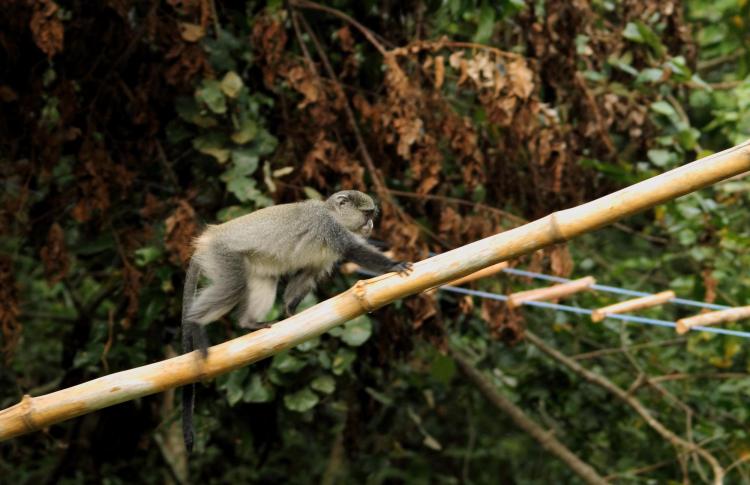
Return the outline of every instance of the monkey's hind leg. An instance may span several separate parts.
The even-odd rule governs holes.
[[[240,307],[239,327],[255,330],[269,326],[269,322],[258,323],[266,316],[272,307],[276,297],[278,279],[275,277],[252,275],[246,285],[245,294]]]
[[[185,312],[185,320],[188,324],[194,346],[200,350],[204,357],[207,355],[208,340],[204,326],[220,318],[227,313],[239,303],[245,293],[245,279],[240,256],[229,253],[220,253],[209,260],[203,261],[210,283],[200,291],[190,306]]]
[[[316,287],[317,273],[310,271],[301,271],[293,276],[288,282],[285,289],[283,297],[285,317],[289,317],[293,315],[297,307],[307,294]]]

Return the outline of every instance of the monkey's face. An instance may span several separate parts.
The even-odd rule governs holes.
[[[349,230],[358,233],[364,237],[368,237],[372,231],[377,210],[372,198],[362,192],[352,190],[339,192],[330,197],[328,202],[332,207],[336,216],[337,220]]]

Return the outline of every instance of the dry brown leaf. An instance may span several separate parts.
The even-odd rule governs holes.
[[[565,277],[569,276],[572,273],[574,265],[573,259],[570,254],[567,245],[563,244],[555,246],[548,250],[550,261],[551,270],[554,275]]]
[[[310,104],[318,102],[321,98],[321,92],[318,86],[317,77],[307,69],[298,65],[288,70],[286,76],[293,88],[304,95],[304,99],[298,104],[298,109],[303,109]]]
[[[473,311],[474,307],[474,300],[472,296],[468,295],[464,295],[459,301],[459,308],[462,314],[467,315]]]
[[[527,99],[533,91],[534,86],[533,81],[533,73],[527,66],[525,61],[519,58],[514,60],[507,64],[507,69],[511,84],[511,90],[513,94],[522,99]]]
[[[179,23],[180,34],[183,39],[189,42],[197,42],[205,36],[205,29],[200,25],[192,23],[184,22]]]
[[[702,271],[702,275],[705,291],[704,300],[708,303],[714,303],[716,299],[717,295],[718,280],[713,277],[711,268],[707,268]]]
[[[46,277],[49,284],[53,285],[59,282],[66,276],[70,264],[70,260],[67,248],[65,243],[64,232],[61,226],[57,222],[53,223],[48,232],[47,241],[46,245],[42,247],[40,254],[44,267]]]
[[[10,256],[0,255],[0,328],[3,338],[2,350],[5,354],[5,359],[6,363],[10,362],[12,355],[16,348],[22,332],[22,326],[18,318],[20,314],[19,293],[17,284],[12,270],[13,264]]]
[[[349,26],[345,26],[336,31],[336,35],[339,39],[341,43],[342,49],[347,52],[354,52],[354,40],[350,30]]]
[[[410,148],[421,136],[423,129],[423,124],[422,120],[418,118],[414,119],[398,118],[393,121],[393,125],[399,135],[399,139],[397,149],[397,153],[404,158],[409,158]]]
[[[123,274],[123,292],[128,303],[125,310],[125,315],[121,321],[123,328],[129,329],[133,321],[137,316],[139,309],[141,282],[143,274],[127,261],[124,261]]]
[[[64,32],[62,21],[58,18],[57,14],[59,7],[54,1],[48,0],[41,0],[33,2],[34,10],[30,23],[30,27],[36,45],[50,58],[63,50]]]
[[[6,103],[10,103],[17,100],[18,96],[14,90],[10,86],[4,85],[0,85],[0,101]]]
[[[420,329],[428,319],[435,317],[437,313],[436,308],[436,303],[434,297],[425,293],[421,293],[405,300],[405,305],[410,309],[413,329],[416,330]]]
[[[436,89],[440,89],[444,82],[445,71],[444,58],[443,56],[437,56],[435,59],[435,81],[434,81]]]
[[[193,247],[192,242],[199,232],[195,212],[187,200],[183,199],[176,199],[177,206],[170,216],[165,219],[165,246],[169,253],[169,259],[174,264],[184,266],[189,260],[193,252]]]

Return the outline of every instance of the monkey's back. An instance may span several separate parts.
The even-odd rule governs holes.
[[[209,253],[213,251],[239,253],[245,256],[246,268],[250,273],[268,276],[277,276],[305,269],[328,272],[340,257],[328,244],[324,236],[333,224],[337,224],[324,202],[310,200],[302,202],[277,205],[261,209],[218,225],[209,226],[196,240],[196,257],[200,258],[201,253]]]

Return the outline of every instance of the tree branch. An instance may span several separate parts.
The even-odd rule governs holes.
[[[692,451],[698,454],[708,462],[714,472],[714,481],[715,485],[721,485],[725,473],[718,461],[711,453],[694,443],[688,442],[674,433],[654,417],[640,401],[605,377],[587,369],[574,360],[548,345],[539,337],[527,329],[525,333],[525,339],[544,353],[577,374],[585,380],[606,390],[631,407],[653,429],[661,436],[676,447]]]
[[[501,395],[493,385],[458,351],[451,348],[450,353],[457,363],[460,370],[480,391],[494,406],[509,416],[514,423],[533,438],[545,449],[562,461],[574,472],[588,484],[603,484],[607,483],[596,471],[592,466],[585,462],[563,444],[550,432],[544,429],[527,416],[521,409]]]

